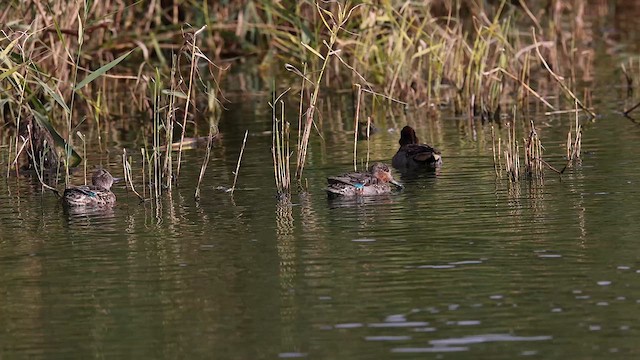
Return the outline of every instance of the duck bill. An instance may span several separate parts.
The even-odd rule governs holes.
[[[400,183],[397,181],[393,179],[392,178],[389,182],[397,187],[397,188],[402,189],[405,187]]]

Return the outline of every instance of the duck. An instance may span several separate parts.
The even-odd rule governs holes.
[[[439,167],[442,163],[441,152],[435,148],[425,144],[420,144],[419,140],[413,128],[407,125],[401,131],[401,136],[399,142],[400,147],[392,159],[392,166],[397,169],[408,169],[431,168]]]
[[[63,202],[67,205],[73,207],[81,206],[90,207],[101,207],[113,205],[116,201],[116,196],[111,190],[114,180],[113,176],[106,169],[97,169],[92,176],[92,185],[74,186],[65,189],[63,196]]]
[[[402,189],[403,185],[396,181],[392,175],[389,166],[383,163],[378,162],[373,164],[369,167],[368,172],[353,172],[327,178],[328,184],[327,191],[329,196],[342,196],[346,197],[355,196],[363,196],[387,194],[391,193],[393,189],[390,184],[395,185],[395,188]]]
[[[358,124],[358,128],[359,134],[358,139],[361,140],[366,140],[368,139],[379,131],[379,130],[371,119],[370,121],[360,121]]]

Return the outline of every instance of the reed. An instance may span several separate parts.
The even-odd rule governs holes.
[[[578,105],[576,101],[576,109],[574,117],[574,121],[568,132],[567,137],[567,143],[566,147],[567,151],[567,166],[570,166],[573,161],[580,158],[581,153],[582,131],[582,127],[580,123],[579,116],[577,109]]]
[[[305,122],[297,158],[296,167],[296,178],[299,187],[301,187],[308,149],[310,135],[314,120],[314,116],[319,96],[320,88],[325,73],[333,56],[343,62],[339,55],[340,50],[334,48],[338,39],[339,32],[343,30],[343,26],[347,23],[350,17],[359,6],[357,5],[353,7],[344,6],[339,2],[336,3],[337,9],[335,13],[326,10],[320,7],[319,1],[315,3],[318,16],[321,18],[325,28],[329,33],[329,41],[322,42],[327,49],[323,52],[315,49],[303,42],[300,44],[321,61],[320,69],[313,82],[313,89],[305,115]]]
[[[194,96],[193,92],[195,88],[193,85],[195,78],[195,74],[198,58],[197,54],[201,54],[200,50],[197,46],[197,35],[203,32],[207,28],[204,26],[194,32],[190,42],[190,68],[187,86],[186,99],[181,132],[180,143],[178,152],[176,174],[176,178],[179,178],[182,154],[186,128],[187,120],[189,113],[189,107],[192,101],[192,97]]]
[[[354,121],[354,133],[353,156],[353,161],[354,171],[357,171],[357,146],[359,130],[359,124],[360,108],[361,102],[362,88],[360,84],[356,84],[357,93],[356,98],[356,107]],[[368,120],[367,127],[367,136],[368,136],[370,124],[370,120]]]
[[[229,192],[233,195],[236,185],[239,172],[240,168],[241,162],[246,144],[248,134],[248,130],[245,131],[245,132],[243,141],[235,171],[234,172],[234,177],[233,184]]]
[[[177,61],[175,54],[172,58],[172,63],[169,80],[170,82],[168,107],[165,125],[165,147],[163,172],[166,182],[166,186],[169,192],[171,192],[173,183],[173,162],[172,164],[173,157],[171,144],[173,144],[173,136],[176,112],[176,106],[177,94],[178,94],[176,81]]]
[[[163,86],[160,74],[158,69],[156,69],[156,74],[155,81],[152,82],[153,116],[153,133],[151,155],[149,156],[147,149],[147,157],[149,160],[149,171],[153,171],[149,176],[150,185],[152,185],[153,192],[153,196],[155,199],[159,199],[161,195],[162,183],[162,173],[160,155],[161,157],[160,145],[160,134],[162,118],[161,111],[161,94]]]
[[[82,140],[83,154],[83,171],[84,185],[87,185],[87,162],[86,141],[86,137],[79,131],[76,132],[76,133],[78,137]]]
[[[524,140],[525,154],[525,173],[528,178],[533,179],[542,179],[544,176],[544,170],[542,154],[543,148],[534,124],[533,119],[530,122],[530,127],[529,136]]]
[[[215,136],[219,133],[218,126],[221,114],[220,105],[216,95],[216,90],[214,90],[209,92],[208,101],[209,123],[209,130],[205,155],[198,179],[198,181],[194,196],[197,201],[200,197],[200,187],[207,167],[209,162],[211,149],[213,142]],[[234,180],[234,187],[235,185],[235,179],[237,179],[237,174]],[[208,88],[211,89],[210,83]],[[245,135],[245,143],[246,141],[246,133]],[[243,151],[244,149],[244,141],[243,143]],[[240,156],[242,156],[242,151]],[[238,166],[239,168],[239,161]]]
[[[546,99],[545,89],[540,84],[548,74],[577,107],[591,116],[596,114],[574,94],[580,93],[561,77],[567,72],[575,80],[574,62],[580,32],[578,18],[569,37],[559,28],[564,16],[580,16],[581,1],[573,14],[557,5],[548,18],[535,18],[542,6],[522,1],[515,7],[505,0],[481,4],[460,0],[366,3],[343,1],[307,0],[295,3],[268,1],[185,2],[176,0],[162,1],[153,6],[140,2],[129,5],[114,0],[73,2],[53,0],[46,4],[15,1],[0,10],[0,17],[6,25],[0,39],[0,81],[9,118],[16,130],[11,136],[12,166],[18,172],[20,155],[40,171],[63,167],[67,184],[71,168],[87,161],[86,141],[83,137],[83,157],[75,152],[73,141],[84,118],[83,105],[94,114],[96,126],[112,120],[108,110],[122,105],[111,96],[103,79],[109,78],[123,87],[129,87],[137,110],[148,111],[152,120],[144,124],[149,146],[142,153],[143,182],[157,199],[179,179],[188,125],[194,116],[202,79],[200,61],[215,66],[208,56],[257,54],[265,69],[271,59],[284,59],[292,63],[305,63],[302,72],[286,68],[301,77],[295,176],[299,190],[305,189],[304,174],[312,133],[319,123],[322,87],[337,87],[348,82],[359,89],[354,130],[353,166],[357,170],[357,144],[362,92],[379,93],[387,99],[399,99],[415,108],[437,104],[452,105],[458,112],[467,109],[471,126],[479,113],[483,119],[497,121],[516,91],[524,108],[530,95],[550,109],[557,111]],[[279,96],[272,101],[274,175],[278,192],[290,192],[290,125],[285,116],[285,98]],[[519,143],[513,122],[506,145],[492,132],[495,171],[501,173],[503,154],[512,180],[519,178]],[[525,142],[525,168],[535,172],[542,159],[540,140],[533,128]],[[582,134],[578,121],[567,137],[567,160],[579,158]],[[129,67],[114,75],[110,70],[126,59],[138,69],[135,77]],[[199,184],[206,170],[212,139],[210,128]],[[179,132],[177,164],[173,153],[174,131]],[[623,66],[629,90],[633,79]],[[533,32],[521,32],[522,25],[533,25]],[[178,52],[168,61],[167,51]],[[136,79],[136,88],[125,83]],[[184,30],[186,24],[194,24],[195,28]],[[135,91],[148,85],[147,91]]]
[[[281,197],[290,194],[291,177],[290,166],[290,158],[291,154],[290,143],[290,124],[285,117],[285,103],[282,99],[289,90],[275,97],[275,93],[272,100],[269,104],[272,110],[272,155],[275,183],[278,196]]]
[[[141,202],[145,200],[144,196],[140,195],[135,189],[132,179],[132,169],[130,159],[127,155],[127,151],[125,147],[122,154],[122,161],[123,173],[125,184],[125,188],[130,188],[132,191],[138,198]],[[144,176],[144,171],[143,174]]]
[[[507,131],[508,135],[506,147],[504,151],[504,159],[505,163],[504,167],[510,182],[518,182],[520,178],[520,166],[519,143],[516,137],[516,127],[515,123],[507,123]]]

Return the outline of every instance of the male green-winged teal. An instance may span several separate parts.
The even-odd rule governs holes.
[[[114,180],[111,174],[107,171],[103,169],[98,169],[93,173],[92,180],[92,185],[76,186],[65,189],[63,196],[64,203],[70,206],[80,206],[93,207],[108,206],[114,204],[116,200],[116,197],[110,189]]]
[[[428,145],[420,143],[413,128],[409,126],[405,126],[401,131],[401,137],[399,141],[400,147],[396,154],[392,157],[392,166],[398,169],[409,169],[430,168],[439,167],[442,163],[441,155],[440,151]]]
[[[402,184],[393,179],[389,168],[386,164],[380,163],[373,163],[370,167],[368,172],[354,172],[328,178],[328,186],[326,190],[330,196],[362,196],[386,194],[393,192],[389,184],[393,184],[398,188],[403,188]]]

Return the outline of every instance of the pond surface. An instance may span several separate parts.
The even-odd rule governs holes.
[[[115,186],[118,202],[113,211],[93,214],[68,214],[52,194],[40,192],[30,179],[12,177],[0,183],[0,302],[0,350],[9,357],[210,358],[237,359],[291,357],[326,358],[492,358],[628,358],[638,354],[640,295],[640,213],[639,152],[640,126],[612,113],[585,125],[582,160],[561,177],[547,170],[544,183],[524,181],[514,186],[494,176],[490,143],[470,139],[466,121],[451,117],[424,121],[418,135],[442,148],[445,158],[440,172],[411,177],[396,174],[406,187],[402,193],[356,201],[328,201],[323,189],[326,176],[351,170],[352,145],[347,131],[324,129],[325,143],[314,142],[307,173],[310,195],[292,198],[293,205],[280,204],[274,196],[267,117],[252,115],[265,101],[257,98],[253,105],[231,105],[222,127],[224,141],[213,149],[200,203],[192,197],[204,151],[187,151],[181,186],[163,198],[160,211],[141,203],[120,183]],[[562,166],[563,142],[571,120],[567,117],[548,120],[548,126],[539,130],[550,162]],[[397,132],[381,131],[370,140],[371,159],[388,161],[396,150]],[[234,197],[215,188],[230,185],[245,127],[250,133]],[[118,156],[91,158],[121,176]],[[477,125],[479,136],[487,136],[489,127]],[[358,149],[366,152],[366,141]]]
[[[380,121],[381,130],[369,143],[371,160],[389,161],[397,149],[398,131],[407,121],[416,127],[422,140],[442,148],[444,165],[438,172],[396,177],[406,185],[401,193],[359,200],[329,201],[323,189],[326,177],[352,170],[352,121],[348,116],[320,124],[324,142],[315,133],[306,173],[310,194],[292,197],[292,206],[275,199],[271,158],[271,126],[267,98],[250,98],[228,104],[221,126],[223,141],[214,146],[198,203],[193,195],[205,150],[186,151],[180,186],[162,198],[160,209],[141,203],[121,182],[114,187],[119,201],[112,211],[84,214],[68,213],[50,192],[43,193],[30,177],[10,177],[0,182],[0,354],[1,358],[216,358],[221,359],[304,358],[317,359],[410,359],[415,358],[490,359],[536,358],[541,359],[591,358],[628,359],[640,355],[640,193],[640,126],[615,113],[624,107],[621,88],[610,92],[608,85],[619,82],[607,64],[599,64],[606,76],[594,97],[600,117],[592,122],[584,121],[583,157],[561,177],[548,170],[543,182],[523,181],[515,185],[494,175],[489,127],[447,114],[433,120],[422,113]],[[548,161],[558,168],[564,166],[564,145],[573,115],[549,116],[534,114]],[[93,136],[89,165],[101,165],[122,177],[121,147],[139,148],[130,136],[111,140],[107,152],[100,153]],[[250,133],[238,180],[238,189],[233,196],[216,188],[230,186],[245,129]],[[141,192],[140,159],[134,158],[135,181]],[[365,157],[367,142],[358,143],[358,160]],[[7,169],[5,153],[1,154],[0,168]],[[72,181],[82,183],[82,176],[77,173]]]

